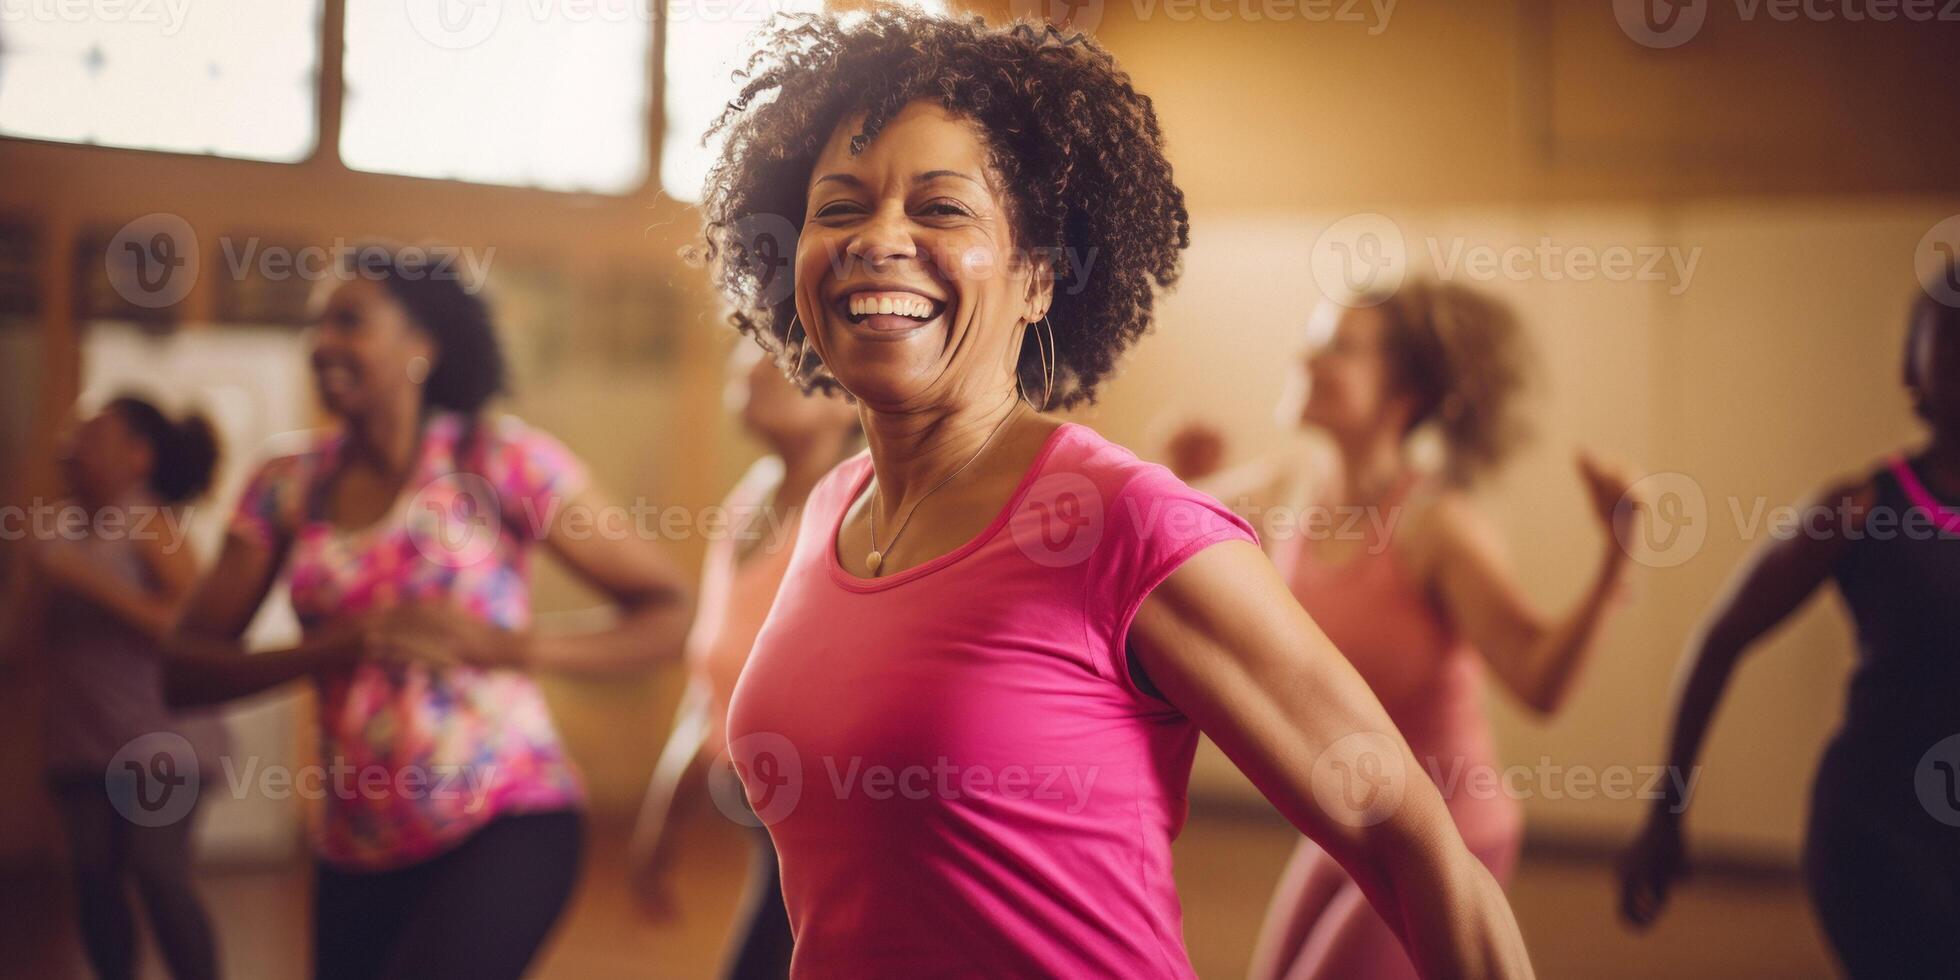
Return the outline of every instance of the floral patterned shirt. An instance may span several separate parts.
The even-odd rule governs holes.
[[[522,629],[531,621],[528,555],[563,505],[585,486],[585,468],[560,442],[512,417],[485,418],[472,429],[466,416],[438,412],[426,418],[412,473],[388,515],[369,527],[350,531],[326,521],[322,504],[346,438],[335,431],[301,433],[299,451],[269,459],[250,480],[233,519],[232,530],[284,555],[294,610],[309,635],[338,618],[409,601],[447,601],[503,628]],[[294,794],[320,801],[313,827],[316,851],[327,863],[374,871],[418,863],[457,844],[498,814],[578,808],[584,800],[583,783],[561,744],[544,699],[531,676],[507,670],[366,663],[318,680],[321,765],[295,774]]]

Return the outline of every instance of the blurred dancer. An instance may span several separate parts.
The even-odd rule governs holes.
[[[170,676],[172,695],[195,702],[235,698],[292,681],[310,680],[319,697],[321,763],[329,772],[315,840],[314,963],[319,978],[519,977],[538,951],[573,890],[582,849],[584,789],[532,673],[631,669],[679,651],[689,617],[683,580],[661,552],[628,534],[603,533],[613,506],[590,485],[582,462],[546,433],[486,409],[504,386],[504,363],[485,303],[455,278],[415,260],[415,252],[362,248],[326,302],[311,358],[317,391],[339,424],[261,466],[242,497],[218,565],[198,588],[175,641]],[[578,635],[544,635],[532,629],[529,559],[540,547],[613,602],[619,616],[612,627]],[[305,637],[296,648],[247,655],[237,641],[283,568]]]
[[[1921,448],[1892,454],[1869,472],[1827,484],[1805,505],[1799,533],[1762,541],[1709,612],[1680,670],[1667,758],[1675,773],[1693,770],[1719,699],[1744,653],[1798,609],[1827,580],[1834,580],[1855,624],[1859,653],[1841,726],[1824,753],[1815,778],[1803,860],[1806,882],[1824,930],[1844,968],[1855,978],[1951,976],[1960,958],[1960,727],[1960,658],[1955,657],[1955,637],[1960,634],[1960,311],[1922,294],[1911,309],[1903,363],[1904,386],[1930,437]],[[1622,914],[1641,928],[1658,918],[1673,884],[1689,871],[1680,828],[1688,801],[1670,779],[1622,864]]]
[[[820,477],[858,447],[856,410],[844,399],[804,395],[757,346],[744,343],[732,354],[728,401],[747,431],[763,441],[771,452],[751,466],[724,501],[733,533],[711,542],[703,570],[698,613],[686,647],[691,679],[635,829],[632,874],[643,907],[659,919],[675,914],[671,878],[682,834],[678,821],[695,810],[715,779],[714,796],[723,805],[746,806],[745,796],[731,767],[711,764],[725,747],[728,699],[782,579],[806,496]],[[754,846],[751,876],[724,965],[724,976],[741,980],[788,977],[792,936],[779,885],[777,859],[766,828],[758,821],[751,824]]]
[[[1527,373],[1529,350],[1512,311],[1488,296],[1455,284],[1415,280],[1389,295],[1358,297],[1350,307],[1325,302],[1311,317],[1304,354],[1279,408],[1283,422],[1319,429],[1338,451],[1335,461],[1265,459],[1213,477],[1223,440],[1214,430],[1193,426],[1172,439],[1172,467],[1233,506],[1280,507],[1317,517],[1268,542],[1297,599],[1370,684],[1443,794],[1462,838],[1500,881],[1509,880],[1523,838],[1520,804],[1496,788],[1498,760],[1483,702],[1484,673],[1491,670],[1516,699],[1541,716],[1555,713],[1568,696],[1618,594],[1629,559],[1614,538],[1614,522],[1632,519],[1626,474],[1584,453],[1578,459],[1579,477],[1600,525],[1597,566],[1580,599],[1561,614],[1536,609],[1505,559],[1498,532],[1466,496],[1474,481],[1502,464],[1522,436],[1515,403]],[[1253,975],[1260,978],[1366,978],[1416,975],[1392,928],[1371,908],[1359,887],[1321,847],[1304,839],[1281,880],[1256,950]],[[1409,438],[1426,427],[1440,435],[1445,457],[1440,473],[1425,472],[1413,463]]]
[[[212,773],[224,738],[215,718],[175,715],[165,706],[160,643],[196,581],[195,561],[183,538],[184,507],[204,493],[219,455],[214,431],[200,415],[173,420],[144,399],[120,397],[74,429],[63,442],[60,467],[70,498],[62,504],[88,516],[75,532],[29,541],[27,575],[9,634],[45,652],[50,676],[45,713],[44,774],[69,844],[81,935],[89,962],[100,978],[134,977],[138,931],[128,893],[133,886],[167,968],[179,980],[217,976],[217,956],[208,917],[191,881],[194,822],[190,813],[157,826],[141,825],[115,809],[131,797],[108,790],[124,774],[111,769],[119,749],[146,737],[176,761]]]

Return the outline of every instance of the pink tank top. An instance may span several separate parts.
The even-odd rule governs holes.
[[[1171,842],[1182,827],[1197,729],[1178,709],[1139,690],[1127,669],[1126,638],[1131,620],[1147,595],[1189,557],[1219,541],[1257,541],[1249,526],[1223,506],[1081,425],[1058,427],[993,523],[970,542],[932,561],[876,579],[855,578],[837,561],[835,541],[842,518],[871,476],[867,454],[843,462],[812,490],[788,573],[736,689],[729,717],[730,755],[781,856],[781,885],[796,941],[792,974],[799,978],[967,976],[1191,977],[1171,863]]]
[[[1371,686],[1425,768],[1443,792],[1463,836],[1474,846],[1494,835],[1517,833],[1522,823],[1519,803],[1504,792],[1493,738],[1483,704],[1483,666],[1480,655],[1456,631],[1399,556],[1392,537],[1410,518],[1409,498],[1418,480],[1407,478],[1378,506],[1379,519],[1355,521],[1355,531],[1368,537],[1351,557],[1334,564],[1320,559],[1306,534],[1297,534],[1276,542],[1274,560],[1299,602]],[[1376,526],[1386,529],[1386,537],[1377,536]]]

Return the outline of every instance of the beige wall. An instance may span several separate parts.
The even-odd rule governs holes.
[[[1657,763],[1671,675],[1690,630],[1751,540],[1733,515],[1780,505],[1911,440],[1917,433],[1895,375],[1916,243],[1935,219],[1960,210],[1960,198],[1908,200],[1847,199],[1662,206],[1578,205],[1467,209],[1385,208],[1412,242],[1430,237],[1503,247],[1549,237],[1568,246],[1669,245],[1701,250],[1697,273],[1676,296],[1668,284],[1502,280],[1481,284],[1519,307],[1540,354],[1543,381],[1531,399],[1537,438],[1479,498],[1501,527],[1528,592],[1548,608],[1573,601],[1602,544],[1570,461],[1577,446],[1594,447],[1652,471],[1684,473],[1706,494],[1706,543],[1683,564],[1639,570],[1631,603],[1612,625],[1583,683],[1563,713],[1549,722],[1533,720],[1501,694],[1493,697],[1506,764],[1607,767]],[[1235,459],[1280,449],[1301,438],[1272,421],[1286,355],[1319,291],[1302,258],[1338,212],[1236,214],[1215,210],[1196,222],[1187,277],[1165,304],[1159,327],[1089,419],[1104,431],[1149,453],[1159,419],[1192,414],[1220,423],[1233,433]],[[1709,842],[1788,857],[1799,839],[1811,769],[1836,716],[1853,645],[1834,596],[1822,596],[1744,666],[1717,723],[1694,824]],[[1624,830],[1641,812],[1631,800],[1532,798],[1526,804],[1536,834],[1601,839]],[[1215,793],[1251,792],[1220,758],[1212,757],[1198,782]]]

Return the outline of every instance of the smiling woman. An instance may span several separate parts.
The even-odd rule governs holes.
[[[1189,225],[1150,103],[1092,40],[1022,25],[1002,30],[885,7],[866,15],[786,18],[765,34],[744,90],[721,119],[726,141],[706,192],[707,234],[737,327],[769,349],[800,384],[854,397],[869,445],[812,488],[781,585],[728,705],[728,755],[778,849],[797,977],[948,976],[1191,977],[1169,848],[1180,827],[1198,732],[1207,732],[1287,816],[1349,869],[1427,975],[1529,977],[1530,967],[1502,893],[1456,834],[1441,800],[1368,688],[1287,592],[1247,525],[1220,504],[1085,427],[1041,414],[1092,399],[1122,353],[1149,328],[1155,292],[1175,280]],[[1365,792],[1350,794],[1341,773],[1366,773]]]
[[[936,233],[920,242],[940,271],[1004,281],[1014,272],[1058,284],[1048,308],[1056,348],[1045,356],[1038,343],[1018,356],[1018,376],[1037,391],[1052,372],[1054,408],[1093,399],[1097,386],[1150,323],[1155,290],[1175,281],[1190,231],[1182,193],[1173,181],[1155,115],[1108,53],[1086,40],[1022,26],[1006,32],[894,9],[865,18],[848,32],[819,17],[783,18],[750,68],[751,80],[717,126],[726,150],[710,175],[704,207],[709,248],[721,287],[740,302],[731,320],[792,364],[803,354],[804,330],[814,320],[772,279],[774,253],[753,239],[759,216],[778,216],[803,229],[802,260],[841,268],[849,261],[833,231],[866,214],[873,189],[855,169],[889,160],[887,129],[917,134],[910,124],[932,114],[920,97],[972,130],[936,137],[964,141],[964,159],[894,177],[908,187],[906,209]],[[816,358],[804,358],[798,380],[830,389],[837,381]],[[952,298],[927,282],[898,287],[937,304]],[[794,276],[805,282],[816,267],[798,265]],[[828,74],[823,67],[849,63],[850,73]],[[888,285],[861,278],[852,290]],[[841,294],[813,298],[828,306]]]

